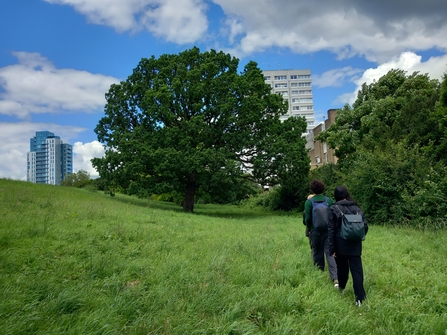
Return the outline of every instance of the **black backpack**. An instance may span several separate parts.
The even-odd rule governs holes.
[[[336,205],[334,206],[339,210],[339,215],[341,218],[341,223],[339,235],[343,239],[351,241],[361,241],[365,240],[365,227],[363,218],[358,212],[354,214],[345,213]]]
[[[317,201],[313,198],[309,199],[312,203],[312,222],[314,229],[319,232],[327,232],[330,214],[329,206],[328,201],[328,197],[324,197],[326,198],[322,201]]]

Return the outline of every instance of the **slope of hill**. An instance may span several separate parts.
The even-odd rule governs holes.
[[[355,308],[351,280],[343,296],[332,287],[327,271],[321,272],[313,267],[301,217],[245,210],[234,206],[197,205],[195,214],[183,213],[179,207],[166,203],[157,203],[119,195],[113,198],[98,192],[0,179],[0,334],[317,334],[444,334],[447,329],[447,262],[447,231],[418,231],[413,229],[372,226],[364,244],[365,287],[369,298],[361,308]]]

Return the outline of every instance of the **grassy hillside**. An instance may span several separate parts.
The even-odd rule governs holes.
[[[355,307],[351,279],[343,296],[333,288],[327,271],[321,272],[313,267],[301,217],[251,211],[231,206],[197,205],[194,214],[183,213],[179,207],[165,203],[156,203],[123,196],[110,197],[98,192],[0,179],[0,334],[321,334],[447,334],[447,231],[418,231],[410,229],[372,226],[364,244],[365,287],[369,298],[361,308]]]

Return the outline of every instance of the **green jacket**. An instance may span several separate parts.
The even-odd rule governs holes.
[[[307,228],[310,232],[311,231],[313,230],[312,219],[312,203],[308,198],[305,203],[304,219],[303,223]],[[316,201],[324,201],[325,197],[324,195],[318,194],[320,195],[316,195],[312,198]],[[335,204],[334,200],[328,197],[328,204],[330,208],[334,202]]]

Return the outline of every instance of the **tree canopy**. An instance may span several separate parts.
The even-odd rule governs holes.
[[[447,76],[441,83],[437,80],[430,79],[428,75],[416,72],[409,75],[403,70],[391,70],[377,81],[362,87],[355,102],[352,106],[347,105],[338,112],[335,123],[324,132],[319,134],[318,139],[325,141],[335,150],[339,159],[337,181],[346,183],[374,222],[414,222],[429,218],[436,218],[437,224],[442,220],[446,220],[447,170],[446,133],[445,129],[447,112]]]
[[[82,169],[75,173],[68,174],[61,183],[61,186],[75,187],[82,188],[92,183],[92,181],[90,177],[90,174],[86,171]]]
[[[199,189],[212,193],[225,192],[229,187],[239,188],[247,179],[265,186],[306,180],[309,167],[309,161],[302,136],[306,129],[306,124],[303,118],[290,118],[281,123],[280,116],[287,112],[287,104],[282,97],[271,93],[271,87],[264,82],[263,74],[255,62],[250,62],[238,73],[239,60],[228,54],[212,50],[202,53],[197,47],[177,54],[164,54],[159,57],[143,58],[126,81],[112,85],[106,96],[105,116],[100,120],[95,130],[99,141],[106,145],[105,157],[92,159],[93,165],[111,189],[116,188],[126,193],[144,196],[156,193],[177,192],[184,194],[183,208],[187,211],[194,211],[194,196]]]

